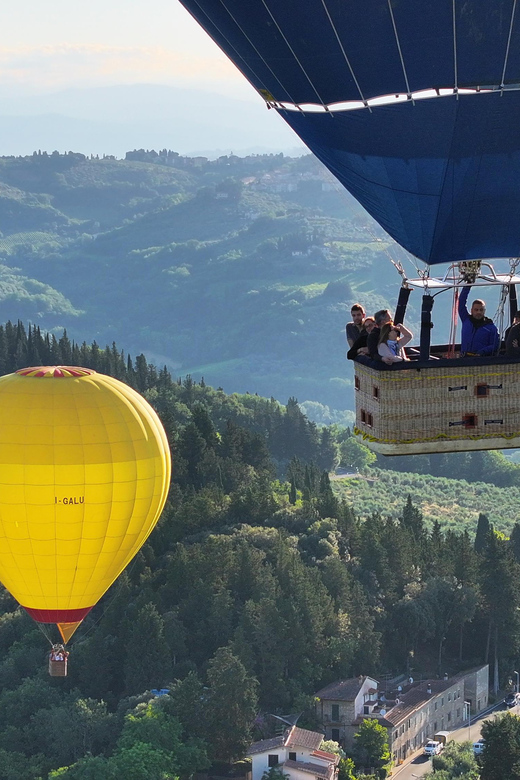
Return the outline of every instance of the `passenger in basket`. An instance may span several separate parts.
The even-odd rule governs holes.
[[[387,364],[391,364],[397,362],[401,362],[408,359],[404,350],[404,346],[410,342],[414,335],[402,324],[396,326],[391,322],[382,326],[378,347],[378,352],[381,360]]]
[[[515,325],[520,324],[520,313],[518,310],[514,315],[512,323],[506,330],[503,337],[504,343],[504,347],[507,343],[508,337],[510,332]]]
[[[513,324],[506,333],[505,340],[505,353],[507,357],[520,358],[520,313],[516,313]]]
[[[460,295],[458,307],[459,316],[462,322],[461,345],[461,357],[472,356],[491,356],[498,351],[500,341],[498,331],[491,319],[485,316],[485,302],[479,299],[474,300],[469,314],[466,304],[470,288],[469,286],[463,289]]]
[[[374,316],[376,326],[368,336],[367,345],[369,357],[379,362],[380,358],[378,351],[378,347],[381,331],[383,325],[392,321],[392,317],[389,310],[379,310]]]
[[[367,339],[370,334],[375,327],[375,321],[373,317],[366,317],[364,323],[363,329],[360,334],[347,353],[347,359],[354,360],[359,355],[368,355]]]
[[[352,348],[354,343],[362,333],[365,317],[365,310],[359,303],[355,303],[351,308],[352,321],[346,324],[346,336],[349,348]]]

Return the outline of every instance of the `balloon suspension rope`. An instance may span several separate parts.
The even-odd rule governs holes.
[[[452,313],[450,327],[449,346],[447,356],[449,358],[454,358],[455,356],[456,337],[458,320],[458,311],[459,289],[455,287],[453,290],[454,293],[453,298]]]
[[[508,299],[509,293],[508,285],[504,285],[501,289],[501,293],[499,303],[495,314],[493,320],[501,337],[503,336],[504,330],[504,319],[505,305]]]
[[[505,308],[509,293],[509,285],[507,284],[501,288],[501,294],[497,310],[493,318],[493,320],[501,337],[503,337],[505,330],[504,322],[505,316]],[[513,277],[520,262],[520,258],[510,258],[509,262],[510,264],[510,284]]]
[[[426,271],[418,266],[413,255],[409,253],[388,235],[388,240],[394,250],[397,247],[404,256],[413,266],[418,276],[422,277],[429,274],[429,270]],[[328,175],[329,182],[333,185],[335,190],[341,197],[350,209],[351,205],[351,201],[347,195],[346,190],[330,172],[326,171]],[[383,250],[392,264],[397,270],[400,275],[406,280],[406,276],[401,261],[395,260],[388,247],[384,245]],[[363,226],[366,231],[371,237],[374,243],[381,241],[372,229],[369,223]],[[371,219],[368,214],[366,218]]]
[[[114,593],[107,599],[99,616],[82,634],[80,638],[73,640],[75,641],[69,646],[81,644],[86,640],[89,635],[100,622],[115,599],[120,593],[122,586],[122,582],[119,578],[114,588]],[[129,576],[131,574],[137,562],[135,558],[126,570]]]
[[[53,647],[55,643],[52,639],[50,635],[50,631],[45,628],[46,624],[40,623],[41,622],[36,622],[36,624],[39,629],[49,643],[51,647]]]

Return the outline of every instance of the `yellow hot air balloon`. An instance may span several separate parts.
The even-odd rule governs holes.
[[[64,641],[68,640],[79,624],[141,547],[156,524],[167,498],[171,467],[168,443],[161,422],[153,409],[138,393],[118,380],[84,368],[56,366],[24,369],[0,378],[0,581],[37,622],[58,624]]]

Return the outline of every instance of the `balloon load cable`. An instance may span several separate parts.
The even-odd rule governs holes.
[[[122,582],[119,577],[114,584],[113,589],[113,594],[107,597],[106,600],[103,604],[100,614],[84,632],[81,632],[79,638],[76,634],[74,641],[67,646],[71,647],[83,643],[94,629],[104,617],[108,609],[119,594],[122,588]],[[125,570],[130,577],[137,563],[135,557]]]
[[[452,313],[450,327],[449,346],[447,356],[449,358],[455,358],[455,351],[458,317],[458,311],[459,289],[455,286],[453,289],[453,296]]]
[[[424,277],[425,273],[429,274],[429,269],[425,272],[425,270],[418,267],[414,257],[389,236],[393,248],[398,247],[401,252],[405,257],[413,266],[418,276]],[[351,206],[351,199],[342,185],[338,181],[334,175],[327,171],[329,180],[333,185],[335,190],[349,207]],[[399,269],[403,267],[399,260],[396,261],[389,250],[388,246],[384,246],[383,250],[386,255],[392,264],[401,275],[404,276]],[[367,231],[375,243],[379,240],[369,223],[363,227]]]
[[[36,625],[41,632],[47,640],[52,648],[55,643],[52,639],[49,632],[45,626],[49,624],[45,624],[35,621]]]

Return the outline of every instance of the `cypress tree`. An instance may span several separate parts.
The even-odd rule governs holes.
[[[333,471],[337,466],[339,459],[339,448],[335,441],[330,428],[324,427],[321,432],[319,447],[319,464],[321,468],[327,471]]]
[[[77,366],[81,366],[81,353],[79,345],[77,343],[73,342],[72,351],[72,365]]]
[[[316,503],[316,507],[319,513],[322,518],[328,517],[335,518],[339,515],[339,500],[334,496],[327,471],[324,471],[321,476],[320,481],[318,498]]]
[[[8,354],[7,372],[11,372],[15,369],[14,362],[14,357],[16,350],[17,343],[16,334],[16,330],[11,321],[7,321],[5,327],[5,332],[7,344],[7,356]]]
[[[410,494],[408,494],[406,503],[401,516],[399,519],[400,524],[412,534],[416,542],[423,538],[424,534],[424,526],[422,512],[414,505]]]
[[[8,347],[6,335],[4,327],[0,325],[0,376],[8,373],[9,358],[8,351]]]
[[[135,364],[135,368],[136,382],[137,388],[140,392],[144,392],[148,387],[148,367],[145,355],[141,354],[136,357]]]
[[[495,670],[494,689],[498,691],[499,683],[497,678],[498,664],[500,660],[508,658],[512,661],[517,655],[520,642],[520,619],[519,615],[520,599],[520,570],[514,559],[509,543],[499,537],[492,527],[482,554],[481,573],[481,588],[484,599],[484,610],[488,623],[485,659],[488,663],[491,648],[493,649]]]
[[[91,349],[84,340],[80,348],[80,365],[83,367],[91,367]]]
[[[186,462],[187,474],[187,484],[197,487],[201,487],[201,476],[199,468],[200,463],[207,446],[205,441],[195,423],[189,423],[180,434],[178,442],[178,452],[180,457]]]
[[[63,364],[59,343],[54,334],[53,333],[51,337],[50,350],[50,361],[52,365],[58,365]]]
[[[133,694],[140,693],[151,688],[160,688],[168,683],[171,670],[171,662],[169,649],[164,636],[164,623],[154,604],[149,603],[140,609],[131,628],[127,644],[127,655],[125,665],[125,686],[128,693]]]
[[[511,532],[510,541],[513,553],[515,557],[516,561],[520,563],[520,523],[516,522]]]
[[[135,372],[132,360],[129,354],[127,358],[126,373],[126,381],[132,388],[136,388],[136,379]]]
[[[296,488],[295,479],[292,475],[291,480],[289,495],[289,501],[292,505],[296,504],[297,498],[297,492]]]
[[[286,475],[287,480],[290,482],[294,481],[296,488],[302,490],[304,486],[305,471],[301,462],[296,456],[293,456],[290,461],[287,468]]]
[[[474,548],[477,553],[482,554],[485,548],[490,531],[490,524],[486,514],[480,513],[479,515],[474,545]]]
[[[210,694],[208,704],[208,716],[209,726],[208,735],[214,758],[228,762],[243,756],[251,741],[251,729],[257,707],[257,681],[248,674],[243,664],[231,651],[229,647],[222,647],[217,650],[208,667],[208,679],[210,687]]]
[[[212,449],[216,449],[218,445],[219,441],[216,431],[207,409],[202,403],[195,403],[192,409],[192,419],[199,432],[204,439],[208,447]]]
[[[17,343],[16,350],[14,358],[14,371],[27,366],[27,352],[26,345],[21,339]]]
[[[72,362],[72,346],[70,341],[67,335],[67,331],[64,330],[63,334],[59,341],[60,355],[60,359],[63,365],[70,365]]]
[[[194,391],[195,383],[193,380],[192,376],[188,374],[182,382],[182,386],[183,390],[182,397],[183,402],[190,408],[194,400]]]
[[[206,710],[207,692],[196,672],[192,670],[184,679],[175,681],[174,685],[170,692],[171,704],[167,707],[179,720],[183,728],[184,736],[188,738],[205,738],[207,726],[206,721],[207,714]]]

